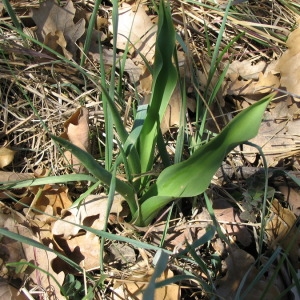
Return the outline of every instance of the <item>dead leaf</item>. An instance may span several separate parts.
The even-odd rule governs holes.
[[[103,193],[99,195],[89,195],[79,206],[71,208],[67,210],[62,210],[62,219],[56,221],[53,225],[52,231],[54,235],[57,235],[66,240],[77,235],[81,228],[75,225],[63,221],[65,220],[77,224],[88,226],[97,229],[102,230],[106,221],[105,216],[107,208],[107,203],[108,199],[106,194]],[[119,194],[115,194],[115,197],[111,209],[111,213],[118,214],[122,211],[122,205],[121,205],[124,200]]]
[[[273,101],[269,108],[265,113],[258,133],[256,137],[249,141],[261,147],[267,161],[268,167],[277,165],[279,160],[291,155],[292,151],[298,150],[298,146],[300,139],[298,132],[299,118],[297,114],[299,102],[295,102],[292,97],[286,97],[277,101]],[[249,162],[254,162],[257,154],[257,150],[247,145],[243,145],[243,154]]]
[[[257,82],[255,85],[255,89],[254,94],[258,93],[262,93],[262,94],[266,93],[270,93],[272,92],[272,88],[278,88],[280,84],[279,79],[279,77],[270,72],[266,73],[259,73],[259,77]]]
[[[10,172],[0,171],[0,182],[2,183],[18,181],[29,179],[33,179],[35,178],[34,174],[28,173],[20,173]],[[10,198],[10,196],[15,198],[18,199],[23,197],[26,196],[27,192],[27,188],[23,188],[21,189],[17,189],[1,190],[0,193],[0,199],[6,199]]]
[[[299,96],[294,99],[299,102],[300,91],[300,75],[299,77],[300,65],[299,63],[300,59],[300,48],[299,44],[300,40],[300,27],[296,28],[289,36],[286,43],[287,49],[283,54],[277,63],[276,70],[279,71],[281,76],[280,81],[282,86],[286,87],[287,91]]]
[[[45,37],[44,44],[57,52],[63,55],[68,59],[70,59],[72,58],[72,54],[66,49],[67,43],[62,32],[58,30],[54,32],[56,33],[49,32]]]
[[[15,205],[15,209],[19,210],[24,208],[24,212],[26,213],[27,217],[30,216],[30,220],[35,222],[38,220],[40,221],[39,225],[42,226],[47,223],[49,224],[56,219],[52,217],[61,215],[62,210],[70,207],[73,203],[69,197],[68,193],[68,189],[66,186],[50,185],[47,184],[42,188],[38,186],[30,187],[29,188],[30,195],[24,197]],[[24,206],[25,203],[28,206],[30,206],[29,209]],[[47,212],[48,215],[42,213]]]
[[[114,52],[113,54],[113,49],[103,48],[102,59],[100,59],[99,47],[98,45],[94,48],[91,47],[89,51],[89,55],[92,59],[93,60],[99,62],[103,62],[107,66],[113,66],[114,60],[113,61]],[[142,70],[141,66],[135,64],[132,59],[128,58],[126,58],[125,63],[124,70],[128,75],[132,83],[137,83],[141,75]],[[123,60],[123,56],[121,54],[117,54],[116,58],[119,63]],[[118,63],[117,63],[116,67],[118,68]]]
[[[284,195],[285,199],[289,205],[289,206],[294,214],[299,217],[300,215],[300,195],[299,190],[295,190],[297,189],[290,187],[283,185],[285,186],[279,186],[279,188],[280,192]]]
[[[117,280],[113,288],[113,292],[112,299],[115,300],[143,300],[143,292],[146,288],[154,271],[153,269],[145,270],[144,275],[139,275],[139,277],[134,276],[134,275],[129,278],[125,280]],[[157,289],[155,291],[154,300],[173,300],[180,299],[180,290],[179,286],[175,284],[171,284]],[[172,271],[167,268],[162,274],[155,282],[159,282],[169,278],[173,277],[174,275]]]
[[[89,152],[89,114],[87,108],[83,107],[79,107],[76,111],[64,124],[65,130],[61,136],[61,137],[69,140],[70,142],[86,152]],[[72,155],[70,151],[66,151],[65,156],[69,164],[73,165],[73,169],[78,173],[83,171],[83,167],[80,162],[76,157]]]
[[[0,257],[5,263],[12,262],[18,262],[23,259],[34,264],[54,276],[60,285],[61,285],[64,279],[64,274],[62,273],[58,274],[54,272],[51,266],[51,262],[56,256],[55,254],[32,246],[28,244],[24,244],[5,236],[1,237],[0,250]],[[0,213],[0,227],[32,239],[39,242],[39,240],[28,227],[24,226],[27,222],[24,216],[2,205],[2,211],[6,208],[6,213]],[[49,299],[63,299],[60,293],[60,288],[52,278],[45,273],[38,270],[32,270],[29,268],[25,268],[22,274],[14,274],[14,276],[23,279],[23,276],[30,277],[35,284],[41,286],[47,293]],[[13,272],[14,268],[10,270]]]
[[[7,147],[1,147],[0,150],[0,168],[3,168],[8,165],[13,161],[14,157],[14,156],[16,152]]]
[[[288,251],[292,264],[296,270],[299,269],[299,256],[298,252],[300,243],[300,231],[296,224],[297,219],[292,211],[288,209],[282,207],[282,206],[277,199],[273,199],[270,211],[270,215],[265,227],[265,231],[268,237],[269,243],[271,248],[279,244],[284,250]]]
[[[72,1],[68,0],[65,6],[61,7],[57,4],[55,0],[47,0],[41,3],[39,9],[32,9],[31,15],[33,19],[37,26],[36,34],[39,41],[45,42],[46,37],[50,35],[54,36],[54,40],[58,37],[61,41],[59,43],[61,47],[63,43],[62,38],[56,33],[61,32],[66,42],[66,50],[71,53],[74,58],[78,49],[76,42],[83,34],[85,31],[85,20],[83,19],[79,20],[75,25],[73,21],[75,14],[76,9],[75,9]]]
[[[62,219],[53,223],[52,232],[55,237],[55,241],[68,257],[87,270],[97,268],[99,267],[100,253],[100,248],[99,237],[90,232],[84,232],[80,227],[66,222],[66,221],[86,226],[95,229],[102,230],[106,221],[105,216],[107,208],[107,195],[103,194],[98,195],[90,195],[78,206],[62,211]],[[125,200],[118,194],[116,194],[111,209],[111,214],[119,214],[122,210],[122,202]],[[58,272],[64,270],[65,266],[64,264],[58,263],[55,269]],[[80,230],[82,234],[78,234]]]
[[[238,241],[244,246],[248,246],[252,243],[252,238],[246,226],[237,224],[242,223],[242,221],[234,210],[231,204],[224,199],[220,198],[213,199],[213,206],[215,214],[217,220],[225,229],[228,234],[236,237],[237,241]],[[233,225],[229,223],[235,223]]]
[[[235,294],[241,282],[245,275],[247,275],[247,278],[243,286],[242,290],[241,295],[243,295],[243,290],[245,290],[257,275],[259,271],[254,267],[255,260],[252,256],[245,251],[241,249],[232,249],[229,253],[228,257],[225,259],[225,263],[227,270],[225,277],[219,280],[215,283],[217,287],[217,295],[222,299],[230,300],[235,298]],[[271,300],[274,299],[280,295],[279,290],[275,284],[272,285],[265,295],[264,292],[268,285],[268,280],[261,279],[253,288],[243,299],[252,300],[261,299],[262,295],[264,295],[263,299],[267,299]],[[251,271],[247,274],[247,273],[251,267]]]
[[[19,292],[19,290],[5,282],[0,279],[0,298],[6,300],[26,300],[29,298],[23,294]]]
[[[146,14],[145,9],[143,5],[139,5],[137,9],[133,9],[133,7],[126,3],[123,3],[121,8],[119,8],[118,23],[118,28],[117,33],[114,32],[111,24],[108,29],[115,35],[117,35],[117,48],[125,50],[127,43],[129,46],[129,51],[131,54],[135,52],[138,56],[139,53],[146,57],[149,62],[153,59],[154,55],[156,38],[157,26],[151,21],[150,17]],[[138,57],[139,61],[142,62],[141,56]],[[112,20],[109,21],[112,24]]]
[[[35,177],[33,173],[22,173],[10,172],[0,171],[0,181],[1,183],[8,182],[18,181],[30,179],[34,179]]]
[[[259,76],[259,74],[264,72],[266,68],[266,62],[262,61],[257,62],[259,63],[252,63],[254,62],[250,60],[246,60],[240,61],[236,60],[229,64],[228,70],[226,76],[227,76],[231,79],[237,75],[243,79],[244,80],[249,80],[254,79],[252,80],[257,80]]]

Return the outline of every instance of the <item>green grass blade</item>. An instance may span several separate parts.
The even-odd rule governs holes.
[[[155,254],[160,256],[159,257],[159,258],[155,265],[154,271],[153,275],[152,275],[147,287],[143,292],[143,299],[155,299],[155,283],[157,279],[158,279],[165,269],[167,267],[169,256],[165,251],[161,250],[160,250]]]
[[[0,228],[0,235],[3,235],[8,237],[14,240],[16,240],[22,243],[24,243],[43,250],[53,253],[66,262],[75,269],[80,272],[82,272],[82,268],[77,264],[75,263],[70,259],[66,257],[60,253],[42,244],[37,241],[32,239],[18,234],[10,231],[6,229],[2,228]]]
[[[64,139],[51,135],[51,138],[55,141],[60,144],[68,150],[77,157],[88,171],[94,176],[102,181],[105,185],[110,186],[112,178],[112,174],[106,170],[97,163],[93,156],[74,145]],[[135,213],[137,210],[137,205],[135,201],[135,196],[134,189],[128,184],[116,178],[116,189],[125,199],[130,207],[131,213]]]
[[[14,25],[19,31],[22,31],[22,27],[10,3],[10,1],[4,0],[1,2],[3,3],[6,10],[11,18]]]
[[[83,50],[83,56],[82,54],[80,65],[83,66],[85,62],[87,56],[88,50],[89,50],[92,38],[92,34],[94,29],[96,20],[101,2],[103,1],[101,0],[95,0],[93,4],[94,6],[92,14],[88,23],[89,23],[86,37]]]
[[[155,59],[153,71],[153,79],[151,100],[146,119],[142,129],[138,144],[138,151],[140,155],[141,167],[141,172],[143,173],[151,170],[153,163],[153,155],[160,123],[175,87],[177,80],[177,73],[172,61],[173,54],[175,49],[175,32],[171,16],[170,7],[161,1],[160,5],[158,27],[155,54]]]
[[[10,189],[11,188],[17,189],[25,187],[41,185],[63,183],[81,181],[90,181],[96,184],[97,180],[95,177],[89,175],[83,174],[66,174],[68,175],[52,176],[42,178],[30,179],[18,181],[6,182],[0,182],[1,186],[0,185],[0,190]]]

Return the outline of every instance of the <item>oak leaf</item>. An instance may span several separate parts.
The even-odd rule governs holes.
[[[65,130],[61,136],[61,137],[66,139],[76,146],[89,153],[89,114],[87,108],[83,107],[79,107],[76,111],[64,124]],[[69,164],[73,165],[73,170],[79,173],[83,171],[83,168],[79,160],[73,155],[72,155],[70,151],[66,151],[65,154],[66,159]]]
[[[13,240],[6,236],[3,236],[0,243],[0,257],[5,263],[12,262],[18,262],[22,260],[33,263],[46,272],[42,272],[38,270],[32,270],[29,268],[22,270],[21,274],[9,274],[12,276],[23,279],[26,274],[26,278],[31,278],[33,283],[40,286],[45,290],[49,291],[48,295],[49,299],[64,299],[60,293],[60,287],[55,283],[57,282],[61,285],[64,279],[64,273],[57,274],[52,268],[51,263],[56,256],[54,253],[50,252],[34,247],[29,244],[18,242],[20,241]],[[27,221],[23,215],[8,208],[5,209],[11,213],[5,213],[0,212],[0,227],[23,236],[27,237],[39,242],[39,240],[35,235],[30,228],[26,227]],[[57,281],[55,282],[48,274],[53,275]],[[4,209],[5,208],[2,204],[0,208]],[[9,269],[14,273],[14,269]]]
[[[287,49],[283,54],[279,60],[277,64],[276,68],[280,73],[281,76],[280,81],[282,86],[286,87],[287,91],[291,93],[296,95],[295,100],[299,102],[300,96],[300,64],[299,62],[300,58],[300,29],[299,27],[293,31],[289,36],[286,43]]]
[[[39,9],[32,9],[31,15],[33,19],[37,26],[36,34],[39,41],[44,43],[47,36],[51,35],[55,38],[59,38],[58,32],[61,32],[66,42],[66,50],[71,53],[74,57],[76,53],[78,48],[75,42],[85,33],[85,20],[83,19],[79,20],[75,25],[73,20],[75,16],[75,9],[72,1],[68,0],[64,7],[60,7],[55,0],[46,0],[45,2],[41,3]],[[62,38],[60,37],[61,41],[58,43],[62,44]]]
[[[143,5],[139,5],[137,9],[127,3],[123,3],[123,6],[119,9],[118,22],[118,27],[117,32],[113,32],[113,26],[109,26],[110,31],[115,35],[117,35],[117,47],[120,49],[125,50],[127,43],[129,46],[129,53],[139,53],[143,55],[149,61],[153,60],[154,55],[156,38],[157,26],[151,21],[150,17],[146,14],[145,9]],[[142,58],[139,60],[142,61]]]
[[[105,218],[108,202],[107,195],[103,193],[99,195],[90,195],[84,199],[82,203],[75,207],[72,207],[66,210],[62,210],[62,219],[55,222],[52,229],[53,234],[61,237],[65,239],[69,239],[77,235],[81,228],[73,224],[68,223],[63,220],[73,223],[83,225],[91,227],[95,229],[102,230],[106,221]],[[121,204],[124,200],[119,194],[115,194],[114,200],[110,212],[115,214],[119,214],[123,209]]]

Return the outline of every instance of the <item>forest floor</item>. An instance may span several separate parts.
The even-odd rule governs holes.
[[[260,299],[300,299],[300,286],[298,277],[300,236],[298,225],[300,210],[300,103],[300,50],[298,21],[300,14],[300,2],[287,0],[237,1],[199,1],[178,0],[168,1],[176,36],[174,64],[179,78],[163,117],[160,127],[167,154],[172,163],[187,159],[200,147],[214,137],[241,111],[269,95],[274,97],[264,115],[258,134],[250,142],[260,148],[245,143],[229,152],[204,194],[178,199],[159,209],[151,223],[139,226],[130,221],[129,208],[122,197],[100,182],[80,158],[61,147],[50,136],[60,137],[88,153],[105,169],[112,173],[111,185],[122,182],[133,184],[142,177],[150,176],[150,185],[162,173],[164,160],[156,149],[153,164],[149,170],[128,177],[126,161],[115,166],[122,148],[122,136],[113,120],[113,112],[107,109],[110,96],[127,132],[131,132],[139,107],[149,101],[154,84],[150,71],[155,62],[159,1],[103,1],[97,10],[98,1],[57,1],[1,0],[0,5],[0,110],[0,294],[2,299]],[[94,25],[88,30],[91,21]]]

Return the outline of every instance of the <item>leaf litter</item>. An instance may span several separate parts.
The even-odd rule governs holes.
[[[8,190],[1,193],[1,199],[14,198],[17,202],[11,207],[3,206],[1,217],[2,227],[39,241],[61,252],[87,270],[99,268],[100,253],[99,238],[95,235],[84,231],[75,224],[84,225],[99,230],[103,229],[107,200],[105,194],[93,195],[84,199],[78,207],[71,207],[81,188],[51,185],[31,187],[17,191]],[[286,45],[288,49],[276,60],[265,60],[250,54],[247,59],[231,60],[222,88],[217,97],[221,109],[231,109],[229,99],[236,105],[234,109],[243,109],[273,90],[278,91],[279,99],[273,102],[266,114],[259,134],[252,142],[262,146],[267,160],[268,167],[281,166],[285,160],[299,153],[298,106],[297,62],[299,29],[295,29],[289,36]],[[218,253],[224,262],[224,268],[215,282],[217,295],[229,299],[236,293],[243,277],[249,274],[244,284],[245,289],[258,274],[254,256],[243,249],[253,244],[253,233],[260,221],[254,195],[244,194],[235,204],[221,196],[212,188],[214,214],[225,234],[242,249],[224,244],[217,235],[211,244],[210,253]],[[106,34],[117,34],[118,61],[124,59],[125,44],[130,45],[125,61],[125,69],[131,82],[146,102],[153,81],[148,75],[142,80],[145,70],[144,56],[149,64],[153,63],[156,29],[155,19],[146,5],[129,4],[124,2],[119,10],[119,24],[117,33],[112,32],[112,19],[98,16],[97,27],[93,33],[92,43],[89,50],[90,66],[101,61],[99,54],[99,41],[105,43],[103,60],[108,69],[113,65],[113,53]],[[93,125],[100,126],[97,118],[102,112],[97,110],[99,95],[91,90],[86,89],[83,96],[70,88],[61,93],[49,86],[36,87],[33,96],[47,95],[49,101],[39,105],[50,112],[46,119],[52,132],[63,132],[62,136],[87,152],[93,152],[93,145],[89,144]],[[86,23],[89,19],[86,12],[80,17],[78,6],[69,0],[60,7],[55,1],[47,0],[32,9],[31,17],[36,28],[31,28],[38,40],[69,59],[79,60],[81,44],[86,33]],[[291,261],[297,264],[298,258],[299,231],[296,224],[299,207],[297,193],[294,189],[292,198],[281,184],[280,189],[284,199],[288,199],[290,207],[270,197],[270,209],[266,225],[267,242],[273,250],[279,245],[289,251]],[[9,255],[1,257],[4,263],[22,261],[32,262],[52,274],[62,283],[67,272],[78,274],[54,255],[17,242],[12,243],[2,236],[0,250]],[[213,222],[209,213],[203,205],[198,208],[192,217],[185,216],[176,221],[172,221],[163,245],[172,252],[179,252],[204,235],[207,225]],[[151,264],[151,253],[146,253],[142,261],[147,261],[142,269],[142,275],[131,274],[125,279],[115,276],[113,290],[116,299],[135,297],[146,286],[153,271]],[[122,200],[114,202],[110,215],[116,234],[134,236],[144,234],[143,240],[160,245],[166,223],[156,224],[149,228],[134,228],[133,232],[125,229],[128,225],[119,215],[122,210]],[[21,154],[3,146],[0,153],[1,183],[35,176],[32,172],[13,172],[13,165]],[[125,245],[129,256],[124,260],[123,243],[116,243],[108,247],[118,249],[110,256],[106,252],[107,266],[117,259],[121,264],[121,272],[129,272],[132,268],[141,266],[141,252],[136,260],[133,247]],[[169,134],[180,125],[181,93],[178,86],[171,100],[161,129],[163,133]],[[15,277],[24,278],[24,273],[31,278],[33,286],[41,286],[41,295],[52,298],[48,288],[54,286],[56,297],[61,298],[57,285],[41,272],[35,272],[28,267],[20,274],[10,269]],[[66,68],[57,66],[50,81],[52,85],[58,87],[62,78],[63,84],[78,83],[83,85],[74,71],[63,72]],[[78,172],[85,172],[77,159],[65,153],[55,170],[59,175],[61,169]],[[179,285],[173,284],[157,290],[156,299],[179,299],[180,291]],[[245,145],[242,150],[236,149],[237,153],[242,153],[248,165],[261,165],[257,160],[257,152]],[[24,53],[47,60],[54,55],[42,49],[44,56],[38,56],[36,49],[23,49],[15,54],[14,60],[23,60]],[[44,149],[42,155],[27,163],[27,171],[40,165],[51,165],[51,157],[44,160]],[[263,278],[254,285],[255,293],[249,299],[259,299],[270,277]],[[192,16],[187,6],[186,12],[198,34],[201,30],[195,19],[202,7],[194,7]],[[284,288],[278,283],[270,288],[267,294],[268,299],[277,297]],[[38,127],[37,140],[31,143],[32,149],[42,149],[42,139],[38,137],[43,131]],[[192,97],[186,102],[192,116],[196,110],[196,100]],[[159,280],[173,277],[178,270],[173,266],[173,270],[167,269]],[[206,70],[198,69],[203,87],[207,83]],[[190,77],[190,73],[186,72],[187,62],[182,58],[183,76]],[[234,185],[242,184],[232,176],[231,181]],[[219,75],[217,70],[212,82],[216,83]],[[196,87],[188,81],[188,89],[192,90]],[[199,247],[197,254],[203,255],[204,248]],[[181,50],[177,50],[178,57],[184,57]],[[32,73],[26,72],[31,81],[34,77]],[[20,139],[31,140],[25,134]],[[247,190],[249,182],[242,182]],[[215,24],[209,18],[207,24]],[[245,205],[250,196],[250,205]],[[262,190],[258,190],[257,194],[262,195]],[[4,293],[7,286],[0,289]],[[274,50],[274,57],[279,54]],[[235,161],[239,167],[240,160]],[[289,246],[294,238],[294,244]]]

